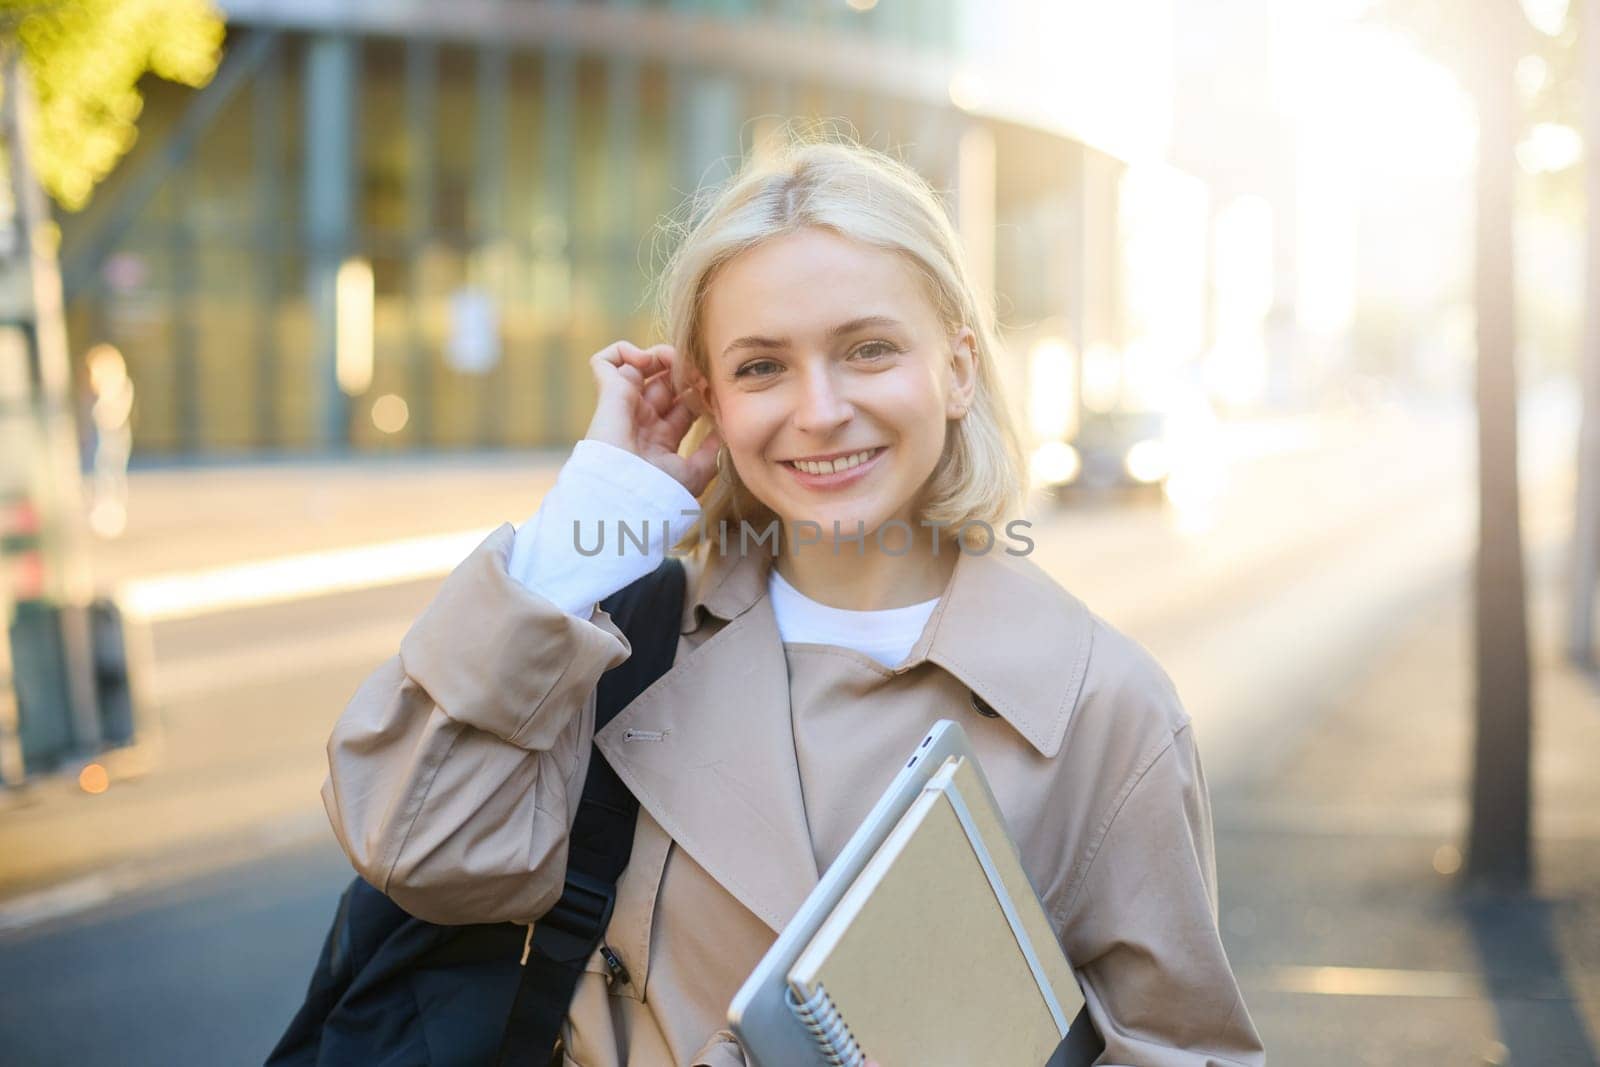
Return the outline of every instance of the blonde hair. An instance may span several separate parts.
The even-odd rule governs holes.
[[[818,139],[789,128],[770,155],[752,156],[724,185],[700,191],[688,204],[688,220],[666,222],[666,234],[679,240],[658,277],[655,296],[659,330],[678,351],[674,385],[681,390],[689,384],[691,370],[709,378],[709,357],[702,337],[705,297],[721,266],[766,240],[814,227],[898,254],[915,268],[944,327],[952,334],[965,324],[975,335],[976,386],[970,408],[948,433],[944,452],[923,489],[920,520],[960,529],[966,522],[999,523],[1012,513],[1024,489],[1021,449],[1002,391],[996,361],[999,349],[993,309],[979,298],[963,259],[959,239],[936,193],[918,173],[894,158],[848,139]],[[678,547],[690,552],[706,541],[715,545],[720,524],[728,523],[736,539],[739,520],[764,526],[776,516],[740,483],[730,465],[714,476],[700,497],[702,520]],[[702,415],[685,438],[688,451],[712,430],[710,415]]]

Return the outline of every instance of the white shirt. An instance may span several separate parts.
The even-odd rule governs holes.
[[[626,451],[598,441],[580,440],[536,513],[517,530],[508,571],[524,585],[575,616],[587,617],[594,604],[657,568],[670,546],[690,529],[698,517],[698,502],[681,483],[645,460]],[[769,577],[769,594],[782,641],[848,647],[891,667],[905,660],[938,603],[938,598],[905,607],[868,611],[848,610],[825,605],[798,591],[772,567]]]
[[[785,643],[805,643],[841,646],[861,652],[892,668],[904,660],[919,637],[938,602],[938,598],[903,607],[877,610],[849,610],[826,605],[803,594],[782,577],[775,566],[769,573],[768,589],[780,633]]]

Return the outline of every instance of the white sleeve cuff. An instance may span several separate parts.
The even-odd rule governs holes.
[[[537,512],[517,530],[508,569],[514,578],[575,616],[587,618],[594,604],[657,568],[668,548],[682,538],[699,518],[699,502],[681,483],[647,461],[615,446],[587,439],[578,442]]]

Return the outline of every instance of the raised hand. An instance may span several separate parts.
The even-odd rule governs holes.
[[[598,389],[597,407],[584,438],[610,444],[639,456],[675,478],[697,497],[715,474],[715,456],[722,443],[719,435],[713,431],[690,456],[679,456],[677,449],[696,416],[689,404],[691,390],[674,391],[671,372],[677,353],[673,347],[662,343],[645,350],[626,341],[615,342],[589,358]]]

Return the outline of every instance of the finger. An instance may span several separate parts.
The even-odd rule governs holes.
[[[645,435],[655,445],[673,454],[683,442],[683,437],[694,424],[695,415],[686,409],[681,400],[675,403],[671,410],[662,418],[655,419],[645,431]]]
[[[625,357],[631,351],[637,351],[636,347],[623,340],[619,340],[611,343],[591,356],[591,363],[602,363],[614,366],[621,366],[625,361]]]
[[[669,374],[663,373],[652,377],[644,383],[642,393],[645,401],[657,417],[666,418],[675,401]]]
[[[628,365],[621,350],[622,342],[617,342],[597,352],[590,358],[589,363],[597,385],[603,389],[617,380],[619,373]]]
[[[710,481],[717,469],[716,457],[723,443],[720,435],[713,430],[685,460],[689,483],[697,495]]]
[[[597,389],[596,413],[604,423],[614,426],[617,433],[627,432],[631,434],[638,423],[641,377],[638,370],[623,361],[614,345],[591,356],[590,363]]]
[[[616,368],[606,367],[603,372],[597,371],[597,377],[602,378],[589,428],[586,435],[631,451],[635,450],[637,420],[636,415],[637,393],[616,380]]]
[[[671,409],[664,415],[646,401],[641,400],[641,431],[652,443],[667,451],[676,452],[683,439],[688,426]]]
[[[655,357],[658,364],[671,380],[675,373],[676,351],[670,344],[656,344],[645,351]]]
[[[665,412],[657,412],[657,418],[649,431],[652,439],[657,441],[664,447],[675,451],[698,416],[686,402],[687,391],[673,399]]]
[[[605,366],[632,371],[624,379],[637,384],[666,367],[658,353],[649,353],[630,342],[619,340],[596,353],[591,359],[591,365],[595,367],[597,375],[602,373],[599,368]]]
[[[618,342],[615,347],[622,361],[626,365],[637,369],[642,378],[647,378],[670,367],[670,361],[654,349],[644,350],[627,342]]]
[[[614,369],[614,376],[627,384],[634,393],[642,391],[644,384],[644,375],[634,366],[625,363]]]
[[[678,396],[663,417],[664,424],[674,435],[679,442],[698,416],[688,403],[688,397],[693,394],[687,391]]]

